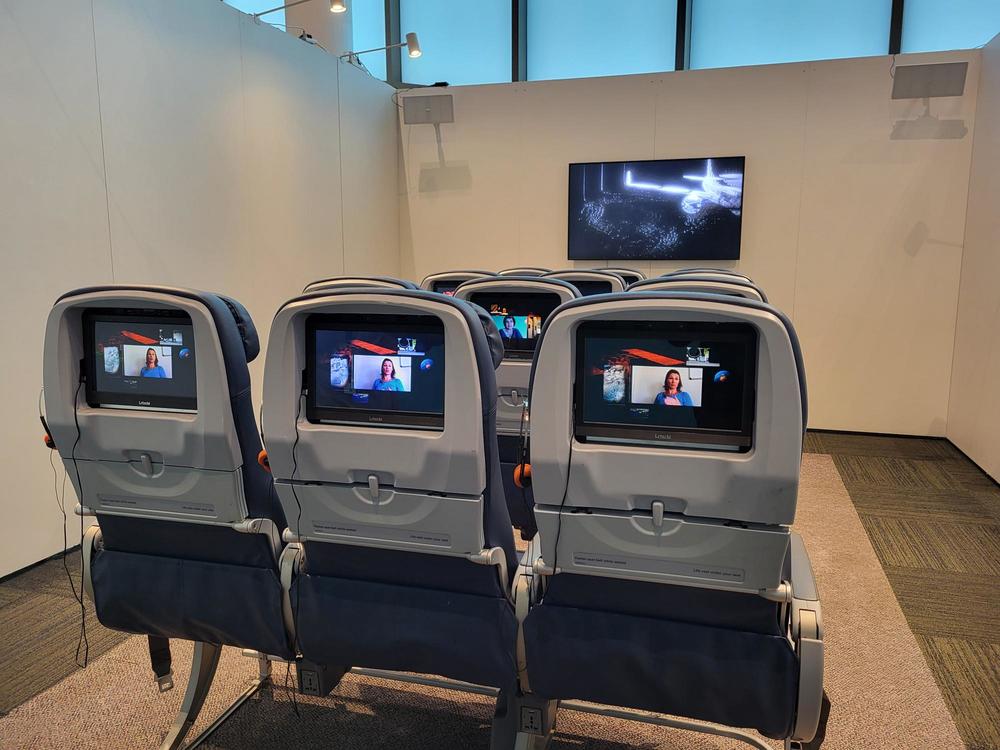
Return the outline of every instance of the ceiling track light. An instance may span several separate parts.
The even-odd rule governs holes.
[[[405,35],[407,51],[410,58],[416,58],[421,57],[422,53],[416,33],[410,32]]]
[[[344,53],[340,58],[356,65],[360,63],[358,56],[363,54],[397,48],[406,47],[409,58],[419,58],[422,53],[417,34],[413,32],[408,32],[405,36],[405,41],[395,44],[357,51],[352,51]]]
[[[295,0],[285,4],[253,14],[252,17],[255,21],[263,16],[303,4],[313,0]],[[345,13],[348,10],[346,0],[330,0],[330,12],[337,14]]]

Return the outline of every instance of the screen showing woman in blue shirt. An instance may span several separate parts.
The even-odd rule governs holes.
[[[397,375],[393,361],[386,357],[382,362],[380,376],[375,379],[372,386],[372,390],[379,391],[396,391],[401,392],[405,391],[404,385]]]
[[[693,402],[689,394],[683,391],[683,386],[681,376],[678,370],[674,369],[670,369],[665,376],[663,387],[663,391],[656,396],[654,404],[664,406],[693,406]]]
[[[140,371],[140,376],[150,378],[168,378],[162,366],[159,365],[157,353],[151,346],[146,353],[145,366]]]
[[[520,340],[524,337],[516,327],[516,318],[512,315],[509,314],[504,316],[503,322],[503,326],[500,330],[500,334],[504,339],[513,340]]]

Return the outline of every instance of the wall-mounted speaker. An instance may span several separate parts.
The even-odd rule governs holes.
[[[432,95],[430,96],[410,96],[403,98],[403,108],[404,124],[437,124],[454,122],[453,99],[452,95]]]
[[[947,63],[895,66],[891,99],[921,99],[937,97],[963,96],[968,65],[967,61]]]

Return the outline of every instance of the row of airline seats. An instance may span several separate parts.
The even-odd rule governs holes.
[[[223,644],[297,661],[302,688],[325,695],[351,666],[428,673],[499,689],[491,746],[543,747],[554,724],[556,702],[581,699],[753,728],[770,737],[809,741],[816,732],[822,696],[822,635],[818,597],[801,540],[791,532],[805,415],[804,375],[794,333],[784,315],[749,295],[648,290],[588,298],[559,278],[488,277],[463,282],[453,298],[381,280],[325,280],[281,307],[272,324],[264,376],[263,453],[250,401],[248,365],[260,351],[253,322],[239,303],[222,295],[159,287],[99,287],[74,291],[56,301],[46,329],[44,375],[47,426],[80,499],[80,512],[98,517],[84,542],[86,585],[104,625],[156,638],[197,641],[190,697],[163,747],[178,747],[203,702]],[[654,347],[655,329],[672,326],[704,337],[720,327],[743,342],[755,399],[741,406],[743,444],[717,451],[683,420],[670,426],[696,444],[679,450],[650,433],[637,439],[594,434],[576,399],[601,393],[600,371],[578,355],[631,335]],[[547,302],[545,327],[533,337],[534,367],[500,333],[489,308],[518,294]],[[347,400],[338,388],[370,358],[393,367],[410,354],[406,386],[437,394],[421,405],[396,392]],[[527,417],[516,386],[532,391],[532,468],[526,472]],[[533,544],[519,559],[513,545],[512,522]],[[603,363],[617,373],[627,345]],[[515,466],[521,473],[521,487],[503,486]],[[197,398],[184,400],[175,387],[186,384]],[[516,441],[500,461],[504,436]]]
[[[534,505],[532,488],[518,481],[513,470],[517,464],[530,462],[526,438],[530,433],[530,424],[527,418],[529,397],[528,387],[535,342],[534,337],[512,340],[504,337],[505,353],[503,362],[497,372],[498,398],[498,438],[506,492],[511,519],[523,538],[530,540],[537,530],[532,509]],[[539,318],[538,333],[544,320],[559,304],[581,296],[579,276],[588,281],[604,282],[602,272],[568,271],[535,277],[487,276],[466,280],[452,291],[455,296],[482,306],[494,314],[494,319],[503,334],[504,320],[508,312],[520,317]],[[638,281],[628,287],[630,291],[670,290],[730,294],[766,301],[766,297],[744,276],[720,272],[701,271],[694,273]],[[604,293],[623,290],[619,287],[598,291]]]
[[[523,539],[530,540],[537,531],[533,512],[533,490],[519,482],[513,471],[518,464],[530,462],[526,438],[530,432],[528,420],[528,385],[535,339],[545,318],[559,304],[581,296],[622,291],[627,288],[631,291],[668,290],[730,294],[766,301],[766,296],[744,275],[713,269],[690,269],[652,279],[641,279],[628,286],[618,273],[600,270],[574,270],[544,273],[534,276],[499,275],[483,271],[457,271],[443,272],[426,277],[421,284],[421,288],[445,293],[475,303],[491,312],[504,342],[504,359],[497,371],[497,425],[502,474],[510,518]],[[306,286],[304,292],[357,285],[411,287],[411,282],[383,277],[362,278],[345,276],[319,280]],[[513,318],[525,318],[529,329],[523,338],[513,339],[504,336],[504,321],[509,312]]]
[[[577,286],[584,297],[592,294],[622,291],[630,284],[647,278],[642,272],[629,269],[605,268],[606,269],[553,271],[541,268],[525,267],[506,269],[496,273],[485,271],[470,270],[441,272],[429,275],[421,282],[420,287],[427,290],[451,294],[461,282],[476,279],[503,277],[545,277],[582,282]]]

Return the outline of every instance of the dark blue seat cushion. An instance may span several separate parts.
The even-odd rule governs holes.
[[[549,699],[577,699],[668,714],[758,730],[768,737],[783,738],[790,732],[796,705],[798,684],[797,659],[788,641],[780,636],[543,603],[533,608],[525,620],[524,635],[529,680],[534,693]]]
[[[277,573],[273,568],[231,564],[110,550],[95,551],[92,561],[92,575],[98,620],[107,627],[134,633],[215,643],[253,649],[287,659],[293,657],[282,619],[282,591]]]
[[[521,461],[521,440],[518,436],[508,435],[497,435],[502,479],[510,520],[514,527],[518,529],[523,539],[530,540],[537,534],[537,525],[534,515],[534,502],[532,487],[518,487],[514,481],[514,469]],[[525,451],[525,461],[530,463],[530,458]]]
[[[780,606],[757,595],[736,593],[700,588],[605,577],[569,574],[550,576],[544,599],[545,604],[611,612],[615,613],[742,630],[767,635],[783,636],[783,629],[779,621]]]
[[[308,573],[296,578],[291,596],[297,627],[298,644],[304,658],[319,663],[348,668],[354,666],[435,674],[453,679],[502,688],[510,688],[516,680],[515,645],[517,624],[513,609],[506,599],[439,589],[324,576]],[[459,560],[454,562],[481,568],[466,561]]]
[[[496,568],[472,563],[464,559],[440,555],[319,542],[304,543],[308,572],[313,575],[431,589],[493,597],[503,597]]]
[[[98,519],[101,530],[104,549],[166,557],[176,557],[202,561],[251,566],[278,570],[270,540],[262,534],[246,534],[238,532],[228,526],[201,524],[113,515],[99,514]]]
[[[325,543],[305,543],[306,573],[296,578],[292,592],[299,646],[305,658],[320,663],[347,667],[354,666],[430,673],[481,684],[507,688],[516,679],[515,660],[516,617],[501,587],[496,568],[473,563],[462,558]]]

